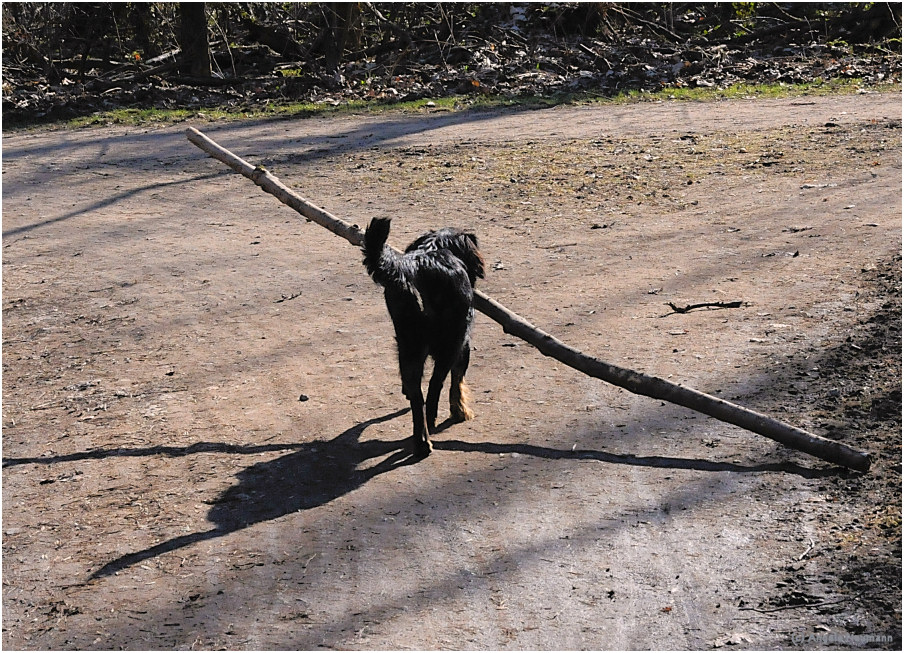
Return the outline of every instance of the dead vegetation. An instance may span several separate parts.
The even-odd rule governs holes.
[[[3,115],[7,125],[62,119],[121,109],[218,109],[239,114],[274,105],[338,105],[353,101],[392,102],[452,96],[561,99],[576,96],[610,96],[631,91],[656,91],[666,88],[723,88],[736,84],[822,84],[833,80],[856,79],[867,87],[901,82],[900,5],[893,3],[823,5],[762,3],[637,3],[478,4],[458,3],[340,4],[208,3],[206,41],[209,73],[200,76],[185,55],[180,32],[184,19],[176,3],[5,3],[3,9]]]

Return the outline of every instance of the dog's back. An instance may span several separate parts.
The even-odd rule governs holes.
[[[406,248],[406,254],[417,251],[432,252],[446,250],[459,260],[465,266],[472,288],[477,278],[483,278],[485,273],[485,264],[478,247],[476,236],[471,233],[452,228],[445,228],[438,231],[430,231],[419,237]]]
[[[474,235],[457,229],[447,228],[427,233],[414,240],[401,256],[386,245],[391,223],[390,219],[374,218],[365,233],[364,264],[371,277],[386,289],[388,305],[394,300],[408,304],[413,300],[418,305],[423,319],[432,322],[444,322],[471,311],[475,278],[484,278],[484,263]],[[390,314],[394,312],[393,306],[389,306]]]

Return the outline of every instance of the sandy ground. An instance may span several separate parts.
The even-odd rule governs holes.
[[[521,649],[900,648],[900,352],[875,339],[877,325],[900,322],[901,97],[868,94],[828,98],[564,107],[540,111],[399,113],[225,124],[190,123],[337,215],[362,226],[375,215],[394,217],[392,243],[402,245],[427,228],[453,224],[475,230],[490,267],[483,291],[569,344],[613,363],[691,385],[871,452],[876,463],[866,476],[842,470],[735,427],[589,379],[543,356],[478,314],[470,378],[477,418],[436,435],[434,455],[415,463],[403,455],[411,425],[397,377],[391,329],[380,291],[365,274],[357,250],[291,211],[187,142],[179,126],[6,133],[3,140],[3,642],[5,649]],[[743,299],[742,308],[671,314],[666,304]],[[845,361],[865,351],[856,378]]]

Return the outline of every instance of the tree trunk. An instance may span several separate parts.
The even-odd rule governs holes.
[[[136,40],[142,56],[145,60],[153,58],[161,54],[161,50],[153,38],[153,34],[156,24],[153,4],[144,2],[137,2],[130,5],[132,22]]]
[[[479,291],[475,291],[474,307],[501,325],[504,331],[533,345],[542,353],[586,374],[603,380],[638,394],[677,404],[770,438],[790,447],[830,462],[861,471],[869,470],[871,460],[867,454],[708,394],[658,378],[603,362],[565,344],[534,326],[526,320]],[[350,224],[317,207],[287,187],[263,167],[255,167],[214,142],[194,128],[187,128],[186,135],[191,142],[210,155],[244,176],[308,219],[315,222],[357,246],[363,245],[363,232],[355,225]]]
[[[356,9],[355,3],[345,2],[329,3],[327,10],[327,19],[329,35],[325,44],[325,61],[327,72],[333,75],[338,74],[346,44],[348,35],[352,25]]]
[[[180,44],[186,68],[185,74],[195,77],[202,78],[211,76],[211,65],[208,38],[208,29],[205,3],[181,2],[179,6],[180,16]]]

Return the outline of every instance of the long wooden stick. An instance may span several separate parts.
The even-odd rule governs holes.
[[[475,308],[502,326],[504,331],[525,341],[537,348],[540,352],[582,372],[638,394],[680,405],[764,436],[829,462],[860,471],[867,471],[871,465],[869,455],[840,443],[813,434],[775,419],[705,393],[655,377],[616,366],[587,355],[544,332],[480,291],[475,291]],[[363,232],[355,225],[350,224],[311,203],[290,189],[264,168],[253,166],[219,145],[194,128],[187,128],[186,133],[188,139],[205,152],[251,180],[263,189],[304,216],[357,246],[363,244]]]

